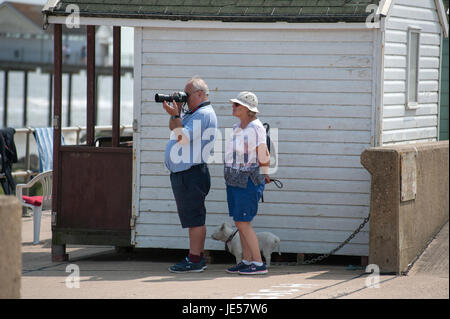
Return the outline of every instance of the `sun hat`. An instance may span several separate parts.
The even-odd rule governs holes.
[[[258,100],[255,94],[251,92],[245,91],[238,93],[238,97],[234,99],[230,99],[230,102],[237,103],[244,106],[250,110],[251,111],[256,113],[260,113],[257,107],[258,105]]]

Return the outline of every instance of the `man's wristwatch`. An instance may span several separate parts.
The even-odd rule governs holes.
[[[173,115],[169,118],[172,120],[179,118],[180,118],[180,115]]]

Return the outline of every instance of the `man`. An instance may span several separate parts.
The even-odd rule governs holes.
[[[165,156],[165,165],[171,171],[170,178],[172,187],[182,228],[189,228],[189,236],[190,244],[189,255],[181,262],[169,267],[169,271],[178,273],[193,272],[202,272],[206,267],[206,262],[204,256],[204,246],[206,235],[205,217],[206,219],[205,199],[211,186],[209,171],[206,163],[210,155],[208,151],[203,154],[203,149],[214,141],[217,128],[217,118],[208,98],[209,90],[204,80],[194,77],[187,82],[184,91],[187,95],[187,101],[188,111],[181,116],[182,103],[172,102],[173,106],[164,101],[162,106],[170,116],[169,127],[172,132],[171,138],[166,147]]]

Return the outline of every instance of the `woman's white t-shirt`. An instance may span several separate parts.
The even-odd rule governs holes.
[[[225,167],[231,167],[239,170],[240,171],[247,171],[259,167],[258,155],[255,149],[261,144],[266,144],[266,132],[263,125],[259,119],[256,119],[251,122],[243,129],[240,127],[240,123],[234,124],[231,136],[226,136],[225,153]]]

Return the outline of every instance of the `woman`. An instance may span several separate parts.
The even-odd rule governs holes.
[[[270,183],[270,179],[267,173],[270,158],[266,143],[266,132],[261,122],[255,115],[259,112],[257,107],[258,103],[256,95],[250,92],[241,92],[236,99],[231,99],[233,107],[233,115],[241,121],[233,126],[233,134],[226,142],[224,174],[227,190],[227,197],[230,216],[234,218],[235,224],[239,231],[242,248],[243,260],[238,264],[228,269],[227,273],[234,273],[254,275],[267,273],[267,268],[262,261],[257,236],[250,223],[257,213],[258,203],[261,197],[266,183]]]

